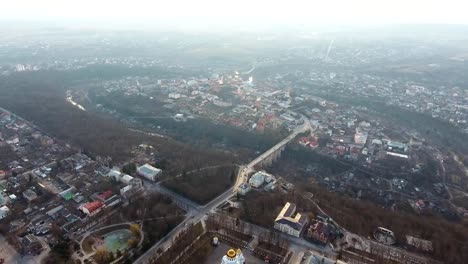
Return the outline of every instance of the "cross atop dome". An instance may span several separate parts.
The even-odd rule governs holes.
[[[228,250],[225,256],[223,256],[221,264],[243,264],[245,263],[245,259],[240,248],[236,250],[232,248]]]

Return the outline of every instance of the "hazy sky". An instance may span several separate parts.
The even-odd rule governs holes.
[[[233,24],[240,23],[247,24],[251,23],[268,25],[275,24],[379,24],[408,23],[437,23],[468,24],[468,0],[319,0],[237,0],[233,1],[219,0],[1,0],[0,5],[0,18],[29,20],[44,19],[52,20],[56,19],[105,20],[136,21],[152,23],[171,23],[192,25],[196,24],[205,25]]]

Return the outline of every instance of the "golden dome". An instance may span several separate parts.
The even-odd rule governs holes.
[[[236,254],[239,255],[242,253],[240,248],[238,249],[237,250]]]
[[[233,249],[229,249],[227,253],[227,256],[230,258],[234,258],[236,255],[236,251]]]

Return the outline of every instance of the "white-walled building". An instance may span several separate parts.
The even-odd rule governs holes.
[[[354,136],[354,140],[355,144],[361,145],[365,145],[367,141],[368,137],[368,133],[366,131],[362,131],[358,129],[356,129],[356,132]]]
[[[121,196],[126,198],[132,195],[134,191],[133,186],[129,185],[126,186],[120,189],[120,194]]]
[[[107,176],[112,178],[116,180],[116,181],[120,181],[121,172],[115,169],[110,170],[107,174]]]
[[[249,182],[249,183],[252,187],[257,188],[259,187],[266,182],[266,183],[270,183],[273,179],[274,181],[274,176],[265,172],[266,171],[259,171],[250,177]]]
[[[115,169],[112,169],[107,175],[108,177],[112,177],[115,180],[123,183],[127,185],[130,185],[138,187],[142,186],[142,182],[141,179],[138,179],[131,176],[127,174],[122,173]]]
[[[306,216],[296,212],[296,205],[292,203],[287,202],[275,220],[274,228],[293,236],[299,237],[304,227],[306,226],[308,221]]]
[[[162,172],[162,170],[154,167],[148,164],[145,164],[145,165],[138,167],[137,170],[138,175],[142,176],[143,177],[152,181],[156,181],[157,178],[161,176]]]
[[[246,183],[242,183],[239,187],[238,189],[238,193],[242,195],[244,195],[248,193],[251,189],[250,185]]]
[[[4,206],[0,207],[0,219],[2,219],[6,217],[10,214],[10,210],[7,206]]]

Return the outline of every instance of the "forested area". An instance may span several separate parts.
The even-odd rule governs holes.
[[[51,249],[48,255],[44,259],[41,263],[48,264],[55,264],[59,263],[68,264],[78,264],[71,257],[74,251],[79,250],[79,244],[67,238],[61,236],[57,236],[57,243],[51,246]]]
[[[142,251],[146,251],[148,249],[157,241],[158,241],[168,233],[184,219],[185,212],[176,205],[169,197],[156,193],[148,193],[150,194],[129,201],[129,205],[123,208],[120,213],[122,219],[131,220],[139,220],[146,219],[143,224],[143,229],[145,236]]]
[[[200,73],[185,69],[180,69],[174,68],[168,69],[160,66],[146,67],[129,67],[125,65],[119,65],[101,64],[97,63],[95,64],[91,64],[76,70],[46,70],[14,73],[6,78],[20,78],[32,80],[47,80],[62,84],[80,83],[84,81],[88,82],[92,80],[106,80],[110,79],[121,78],[124,76],[157,76],[160,78],[173,78],[183,76],[191,76]]]
[[[237,166],[232,165],[228,166],[224,166],[203,170],[196,171],[191,173],[183,172],[181,176],[164,182],[163,185],[168,188],[200,204],[205,204],[220,195],[229,188],[230,188],[236,179],[237,170]]]
[[[174,114],[166,108],[164,108],[162,103],[154,103],[155,101],[139,95],[124,96],[118,92],[111,93],[104,96],[98,96],[90,92],[89,95],[94,103],[103,105],[103,107],[114,110],[120,115],[127,119],[134,121],[146,128],[154,128],[158,127],[157,133],[165,134],[176,140],[195,146],[202,147],[219,147],[231,149],[247,149],[257,151],[265,151],[288,135],[287,131],[283,129],[271,130],[267,130],[261,134],[254,133],[232,126],[220,123],[214,123],[212,119],[202,118],[189,119],[183,122],[177,121],[170,117]]]
[[[198,149],[167,138],[154,137],[142,134],[134,133],[122,124],[114,120],[79,110],[66,102],[63,84],[53,81],[44,81],[40,75],[15,75],[0,78],[0,106],[10,110],[37,125],[51,135],[57,138],[80,148],[89,155],[111,156],[115,162],[123,162],[131,157],[131,148],[144,142],[153,145],[166,161],[168,170],[175,173],[212,164],[232,163],[232,157],[227,153],[206,149]]]
[[[246,148],[262,152],[267,150],[287,136],[286,132],[281,130],[275,131],[265,131],[265,133],[261,135],[253,133],[230,126],[220,124],[216,124],[207,119],[190,119],[185,122],[177,122],[170,118],[161,118],[155,119],[147,118],[138,120],[155,126],[159,126],[174,138],[181,141],[197,145],[211,145],[216,144],[225,146],[229,148]]]
[[[440,217],[429,215],[417,215],[400,211],[394,211],[378,206],[371,202],[361,200],[357,201],[349,197],[334,193],[329,192],[317,186],[309,185],[305,189],[313,193],[318,205],[337,222],[345,228],[351,231],[367,237],[372,235],[376,228],[381,226],[389,229],[395,232],[398,243],[405,242],[405,235],[410,235],[432,241],[434,249],[432,256],[433,257],[446,263],[465,263],[468,258],[468,221],[457,223],[447,221]]]
[[[412,210],[407,211],[403,210],[393,211],[387,208],[383,208],[372,201],[356,200],[346,195],[331,192],[321,186],[315,185],[306,179],[311,173],[301,173],[302,168],[307,164],[314,165],[325,165],[324,173],[338,173],[346,168],[345,164],[340,165],[338,161],[320,155],[307,150],[288,148],[282,156],[282,166],[291,169],[280,174],[281,169],[274,165],[273,169],[281,175],[285,175],[294,182],[301,191],[307,191],[314,194],[314,199],[324,211],[328,214],[339,224],[351,231],[367,237],[372,235],[376,228],[381,226],[394,231],[400,244],[405,241],[405,235],[410,235],[432,241],[434,246],[433,257],[446,263],[463,263],[468,257],[468,222],[452,222],[438,216],[425,212],[421,215],[414,214]],[[263,225],[272,223],[271,217],[276,217],[275,213],[268,213],[274,210],[272,203],[276,198],[265,198],[260,196],[249,200],[246,208],[252,207],[250,211],[267,215],[264,220],[256,216],[247,219]],[[464,204],[463,199],[455,199],[453,203]],[[429,175],[428,171],[422,175]],[[430,166],[424,169],[431,170]]]
[[[351,165],[345,163],[318,153],[310,149],[297,145],[289,145],[281,154],[281,161],[273,163],[271,167],[267,170],[277,175],[280,175],[295,182],[301,182],[307,180],[310,176],[315,175],[328,176],[344,172],[351,169]]]
[[[174,242],[170,248],[163,252],[161,252],[161,255],[152,260],[152,263],[171,263],[180,256],[183,251],[201,235],[203,234],[203,227],[201,223],[197,223],[179,234],[174,240]]]
[[[405,241],[405,236],[409,235],[429,240],[433,243],[434,251],[430,256],[447,263],[464,263],[468,258],[468,222],[450,222],[440,217],[432,215],[417,215],[401,211],[393,211],[376,205],[370,201],[358,200],[337,193],[333,193],[314,185],[309,184],[302,186],[304,190],[314,194],[314,199],[320,207],[338,223],[349,231],[371,238],[373,233],[378,227],[385,227],[395,232],[399,244],[403,245]],[[298,193],[291,192],[287,194],[281,193],[250,192],[245,197],[240,215],[240,219],[266,227],[272,227],[277,215],[286,202],[296,203],[298,212],[305,212],[316,214],[317,210],[313,203]]]

